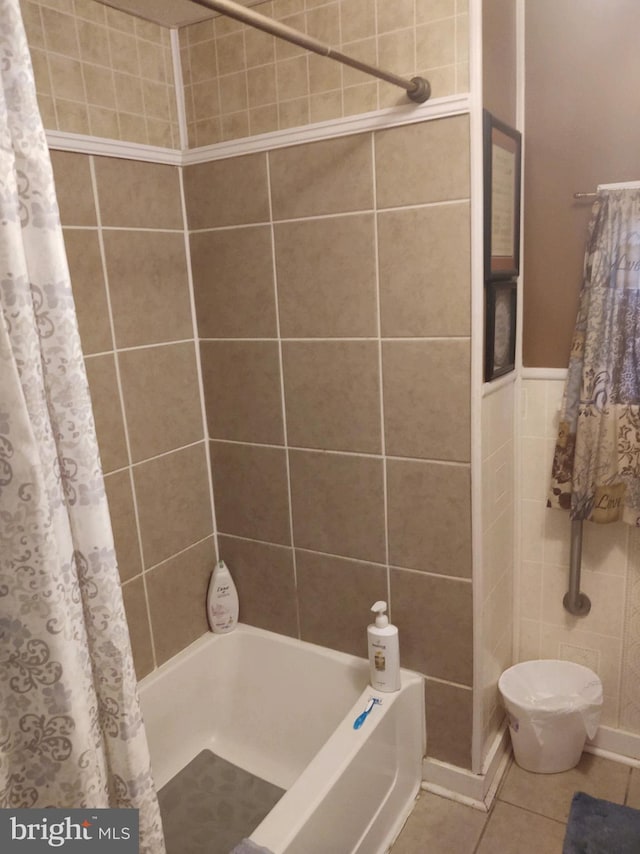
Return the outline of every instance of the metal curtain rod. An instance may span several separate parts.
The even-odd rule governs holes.
[[[191,0],[197,4],[223,14],[321,55],[362,71],[406,90],[407,96],[414,102],[423,103],[431,96],[431,84],[423,77],[414,77],[408,80],[397,75],[360,61],[333,49],[314,38],[230,0]]]

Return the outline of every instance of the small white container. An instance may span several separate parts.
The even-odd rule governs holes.
[[[368,626],[367,630],[368,646],[368,653],[370,668],[370,683],[373,688],[382,692],[394,692],[400,690],[400,669],[398,628],[390,624],[385,612],[387,608],[387,602],[379,601],[372,606],[371,610],[376,613],[375,623]]]
[[[207,596],[207,615],[210,628],[214,633],[226,633],[232,631],[236,626],[238,621],[239,605],[237,591],[231,575],[225,563],[221,559],[216,566],[212,574],[209,584]]]
[[[579,762],[587,737],[594,738],[598,727],[602,704],[602,683],[598,676],[588,668],[572,662],[559,660],[534,660],[520,663],[508,668],[500,677],[498,685],[507,711],[512,743],[517,764],[526,770],[537,773],[557,773],[571,769]]]

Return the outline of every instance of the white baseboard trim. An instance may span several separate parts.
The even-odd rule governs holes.
[[[594,739],[587,742],[584,751],[634,767],[640,767],[640,734],[631,733],[627,731],[604,726],[600,726]]]
[[[507,727],[505,722],[497,734],[485,760],[482,773],[475,774],[468,770],[427,756],[423,763],[423,789],[473,807],[484,812],[488,811],[494,798],[510,757],[510,741]]]
[[[87,154],[181,166],[183,162],[183,154],[180,150],[112,139],[59,131],[45,130],[47,142],[50,149]]]
[[[523,367],[521,370],[520,375],[523,380],[558,380],[565,381],[567,374],[567,368],[543,368]]]

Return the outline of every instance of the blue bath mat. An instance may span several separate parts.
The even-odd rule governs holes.
[[[638,854],[640,850],[640,811],[632,808],[589,796],[582,792],[577,792],[573,797],[564,841],[562,854]]]

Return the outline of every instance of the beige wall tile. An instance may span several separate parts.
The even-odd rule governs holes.
[[[203,384],[210,437],[216,439],[269,444],[283,444],[284,439],[282,409],[279,350],[277,342],[249,341],[203,341],[201,347]]]
[[[113,66],[120,71],[132,75],[136,77],[140,77],[140,65],[138,57],[136,39],[131,35],[124,32],[109,28],[108,33],[109,43]]]
[[[342,93],[339,89],[333,91],[320,93],[311,95],[309,100],[310,118],[311,122],[327,121],[332,119],[341,117],[343,113],[342,106]]]
[[[276,104],[273,104],[249,110],[249,131],[251,135],[271,132],[278,129],[278,109]]]
[[[122,388],[132,459],[134,463],[198,441],[203,438],[203,427],[199,395],[195,348],[193,342],[150,347],[121,352],[119,358]]]
[[[294,533],[294,542],[301,548],[378,562],[385,561],[383,481],[382,459],[296,450],[289,453]]]
[[[305,54],[304,48],[296,44],[280,39],[276,39],[275,48],[277,62],[281,62],[286,61],[294,57]],[[306,18],[303,10],[298,14],[284,15],[278,18],[286,25],[300,32],[306,32]]]
[[[142,83],[139,79],[127,74],[116,72],[114,74],[114,83],[117,109],[121,111],[136,114],[142,114],[144,110],[144,104],[142,92]]]
[[[87,100],[88,103],[108,108],[115,109],[116,105],[116,98],[114,81],[111,69],[83,63],[83,72],[85,81]]]
[[[106,24],[106,7],[100,3],[93,0],[74,0],[74,9],[78,18],[84,19],[104,25]]]
[[[246,64],[244,42],[244,34],[242,30],[235,31],[237,32],[222,36],[216,40],[217,60],[217,67],[219,75],[224,75],[242,71],[246,68]]]
[[[427,572],[459,577],[471,578],[471,519],[470,472],[468,467],[415,461],[387,460],[387,471],[389,543],[390,560],[395,564]]]
[[[209,538],[151,570],[146,577],[152,628],[158,666],[187,646],[209,630],[206,613],[206,597],[209,580],[216,561],[214,538]]]
[[[139,681],[154,669],[154,663],[150,628],[147,610],[147,606],[143,580],[141,576],[123,585],[122,592],[131,642],[136,675]]]
[[[275,63],[248,70],[247,75],[248,97],[248,106],[251,108],[268,104],[275,104],[277,101],[277,91],[275,69]]]
[[[218,530],[221,532],[283,545],[290,545],[291,541],[286,463],[285,451],[281,449],[213,441],[211,445],[211,459]]]
[[[324,5],[317,5],[317,8],[310,9],[307,7],[306,17],[307,29],[307,33],[327,45],[336,47],[340,42],[340,12],[339,3],[332,3]]]
[[[271,231],[268,225],[191,234],[190,239],[191,258],[199,332],[202,338],[254,338],[275,337],[277,329],[271,241]]]
[[[119,112],[118,118],[122,139],[145,144],[148,144],[148,137],[145,118],[142,116]]]
[[[79,18],[76,21],[80,50],[80,57],[84,63],[89,63],[107,67],[111,67],[111,59],[107,32],[105,28],[89,20],[83,20]]]
[[[340,4],[340,19],[342,43],[349,42],[376,36],[376,12],[374,4],[369,0],[343,0]]]
[[[64,229],[65,247],[70,270],[73,294],[84,353],[89,354],[111,350],[113,346],[104,277],[97,230],[80,229]]]
[[[371,181],[371,153],[370,136],[366,134],[329,140],[272,151],[269,155],[271,175],[272,201],[274,218],[279,219],[366,209],[372,207],[373,199]]]
[[[456,11],[456,0],[415,0],[416,22],[418,24],[426,23],[432,20],[453,16]]]
[[[412,76],[415,66],[415,32],[412,26],[410,29],[395,30],[378,36],[378,60],[381,67],[387,69],[392,69],[396,74]],[[398,87],[394,87],[395,95],[400,95],[401,102],[406,102],[406,97]]]
[[[351,86],[343,90],[344,115],[352,115],[376,110],[378,106],[378,89],[376,83],[366,83],[362,85]]]
[[[40,4],[36,2],[33,3],[26,0],[21,0],[20,9],[30,49],[31,48],[45,48],[45,39],[40,10]]]
[[[278,116],[279,128],[282,129],[289,127],[297,127],[308,123],[309,119],[309,97],[304,97],[295,99],[288,101],[281,101],[278,105]]]
[[[380,208],[469,197],[469,136],[467,116],[452,117],[382,131],[375,133],[377,201]]]
[[[473,678],[473,636],[472,585],[468,581],[438,577],[408,570],[391,568],[391,618],[399,629],[402,646],[402,661],[404,665],[430,676],[471,687]],[[472,733],[469,725],[469,738]]]
[[[98,194],[103,226],[109,226],[178,229],[183,227],[179,185],[178,168],[173,166],[103,157],[95,157],[95,163]]]
[[[436,67],[450,65],[456,61],[456,18],[447,18],[425,24],[416,28],[416,54],[418,67]]]
[[[89,128],[92,135],[112,139],[118,139],[120,134],[117,114],[115,110],[111,110],[101,107],[95,106],[90,104],[87,109],[89,120]]]
[[[121,581],[126,581],[141,573],[142,567],[133,498],[133,494],[129,470],[124,470],[105,476],[105,485],[108,501],[120,577]]]
[[[374,220],[371,214],[350,217],[332,218],[303,222],[277,224],[275,228],[276,262],[281,333],[285,337],[349,337],[372,336],[377,333],[377,304],[376,300]]]
[[[383,599],[387,596],[386,569],[383,565],[367,563],[298,550],[296,552],[296,573],[300,612],[301,639],[307,641],[336,649],[358,656],[367,657],[367,626],[371,621],[369,607],[377,599]]]
[[[40,105],[41,95],[51,95],[51,83],[47,55],[44,51],[32,49],[30,50],[36,88],[38,95],[38,102]]]
[[[249,132],[249,117],[247,109],[238,112],[222,115],[220,119],[222,140],[239,139],[247,136]]]
[[[97,222],[90,173],[90,159],[87,155],[55,151],[51,151],[51,158],[56,188],[56,192],[62,224],[68,226],[95,226]]]
[[[185,167],[184,178],[189,229],[198,229],[237,224],[259,223],[268,220],[269,216],[266,158],[264,153]]]
[[[192,103],[192,107],[194,114],[200,118],[216,116],[220,113],[220,107],[218,87],[209,81],[202,83],[194,84],[191,88],[193,98]]]
[[[464,688],[433,681],[427,680],[425,693],[428,740],[428,756],[466,768],[471,768],[472,700],[472,691]]]
[[[97,432],[100,454],[103,470],[107,472],[124,467],[129,463],[124,430],[124,425],[116,376],[115,364],[113,355],[102,355],[86,358],[86,366]]]
[[[456,204],[385,212],[378,216],[381,319],[382,335],[392,337],[427,337],[468,336],[470,331],[470,214],[468,202]]]
[[[105,231],[103,235],[116,341],[120,348],[184,339],[193,337],[184,236],[178,232],[124,231]]]
[[[87,105],[83,103],[73,101],[69,101],[56,97],[55,100],[55,111],[57,118],[57,127],[66,131],[74,133],[90,133],[90,125]]]
[[[307,54],[276,63],[276,69],[278,96],[280,101],[284,101],[302,97],[309,94]]]
[[[218,82],[220,93],[220,105],[221,113],[231,113],[248,109],[248,103],[247,80],[246,71],[220,76]]]
[[[208,536],[212,530],[212,524],[204,444],[198,444],[134,466],[134,480],[144,555],[145,567],[149,568]]]
[[[46,46],[50,52],[70,57],[79,58],[79,47],[74,17],[43,6],[41,10],[42,22]]]
[[[325,57],[314,54],[310,54],[308,58],[309,92],[313,94],[327,91],[340,89],[342,84],[342,77],[343,69],[341,64]]]
[[[294,637],[298,637],[297,604],[292,549],[223,535],[219,537],[220,556],[226,563],[231,573],[238,592],[240,606],[239,619],[244,623]]]
[[[470,460],[470,345],[468,340],[428,340],[424,341],[383,341],[383,382],[385,405],[386,450],[389,455],[441,460],[466,461]]]
[[[275,39],[273,36],[252,28],[245,29],[245,47],[247,67],[261,66],[275,62]]]
[[[378,363],[378,344],[372,341],[354,342],[283,342],[283,360],[288,442],[291,446],[377,453],[381,453],[380,407],[380,393]]]

